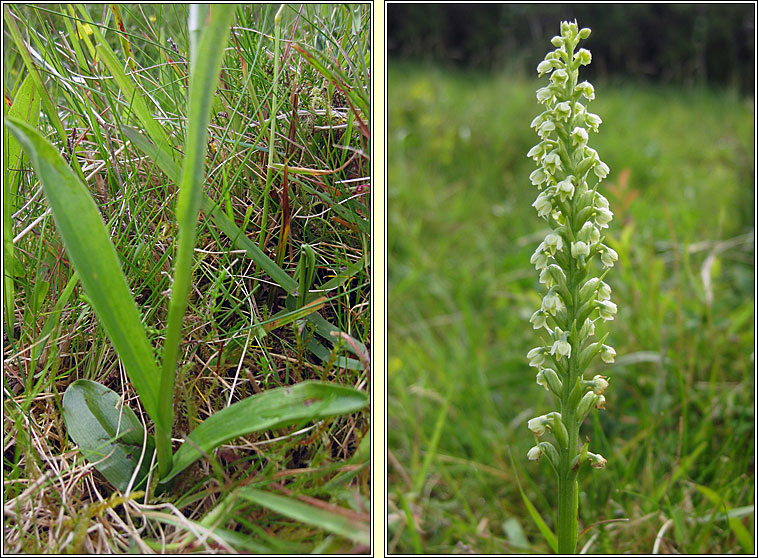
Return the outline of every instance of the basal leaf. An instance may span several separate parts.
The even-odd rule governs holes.
[[[94,381],[80,379],[69,385],[64,394],[63,401],[63,416],[69,436],[79,447],[84,457],[89,461],[120,491],[126,491],[141,456],[142,460],[133,488],[141,487],[147,476],[155,447],[152,435],[147,435],[146,441],[147,445],[143,456],[143,445],[145,441],[144,428],[130,408],[122,404],[121,398],[114,391]]]
[[[193,430],[176,453],[172,470],[161,482],[165,482],[176,476],[192,463],[217,447],[236,438],[260,431],[313,421],[354,412],[365,407],[369,402],[367,394],[347,386],[311,381],[307,381],[291,386],[271,389],[233,404],[211,416]]]
[[[37,131],[24,122],[8,118],[5,124],[23,146],[43,187],[47,201],[52,210],[56,225],[70,259],[101,323],[124,365],[128,374],[148,413],[157,422],[159,373],[155,364],[153,352],[144,330],[138,311],[123,274],[118,257],[96,205],[85,185],[81,182],[52,145]]]

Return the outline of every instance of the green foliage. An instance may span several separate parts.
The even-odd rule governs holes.
[[[537,279],[528,257],[548,230],[539,226],[531,207],[534,191],[527,178],[534,165],[524,154],[534,142],[529,123],[538,113],[533,97],[538,81],[522,81],[508,75],[442,71],[438,68],[391,64],[388,97],[388,407],[390,551],[413,552],[414,538],[401,503],[407,495],[427,553],[445,553],[466,548],[481,553],[517,552],[502,521],[518,517],[534,552],[550,552],[521,499],[507,449],[522,457],[529,448],[526,420],[548,406],[551,395],[538,389],[524,359],[524,347],[533,346],[534,334],[527,321],[539,303]],[[701,519],[721,512],[691,484],[705,485],[722,495],[732,509],[753,505],[754,480],[752,476],[754,363],[753,180],[753,104],[735,93],[595,82],[597,98],[592,107],[605,121],[592,144],[613,171],[603,184],[613,210],[615,227],[606,242],[620,254],[613,272],[613,293],[619,309],[607,339],[617,352],[607,404],[614,414],[593,417],[583,426],[594,450],[607,457],[609,466],[581,484],[580,549],[597,533],[589,553],[650,553],[664,517],[681,516],[681,536],[666,535],[663,549],[697,553],[733,551],[741,546],[725,519],[714,519],[707,529]],[[552,471],[544,460],[537,475],[517,460],[516,466],[526,495],[551,529],[555,529]],[[440,440],[421,491],[413,497],[413,480],[421,470],[450,384],[453,393]],[[583,535],[582,531],[599,520],[631,519],[599,525]],[[740,519],[747,529],[753,518],[749,513]],[[588,374],[604,374],[600,362]]]

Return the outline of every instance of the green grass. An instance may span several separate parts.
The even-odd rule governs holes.
[[[173,450],[193,431],[208,437],[199,424],[258,393],[317,380],[369,391],[369,370],[362,364],[370,339],[370,172],[368,115],[370,9],[363,5],[283,7],[280,80],[274,88],[274,5],[249,6],[237,9],[216,93],[212,94],[206,159],[191,176],[203,177],[200,216],[177,208],[178,168],[192,134],[201,112],[188,104],[188,38],[186,6],[112,6],[10,6],[5,13],[5,112],[29,74],[45,87],[39,121],[34,124],[86,184],[101,216],[157,359],[173,374],[173,342],[179,345],[174,401]],[[37,176],[26,161],[5,169],[4,214],[13,216],[4,233],[17,241],[4,244],[6,286],[11,284],[16,296],[4,299],[4,455],[5,547],[9,552],[57,553],[245,551],[264,553],[367,551],[370,501],[370,409],[327,420],[305,420],[227,442],[215,452],[198,442],[203,457],[166,489],[120,497],[69,437],[63,417],[62,394],[75,380],[94,380],[113,390],[153,433],[155,401],[143,407],[105,331],[93,309],[102,305],[102,296],[89,297],[74,274],[74,263],[51,215]],[[187,263],[188,295],[168,320],[169,304],[179,252]],[[177,234],[195,226],[196,239],[177,249]],[[17,49],[22,40],[45,60]],[[309,253],[308,266],[300,266],[301,252]],[[282,417],[260,416],[276,426]],[[321,406],[307,398],[303,407]],[[170,385],[160,400],[172,397]]]
[[[525,454],[534,442],[525,422],[549,408],[548,394],[537,384],[524,356],[538,338],[527,320],[539,305],[538,275],[528,259],[546,232],[531,205],[536,194],[528,179],[534,163],[525,154],[538,139],[528,125],[540,109],[534,96],[538,80],[472,73],[445,73],[434,68],[390,63],[388,86],[388,349],[389,553],[508,553],[551,552],[519,492],[519,485],[549,527],[555,531],[556,485],[548,464],[528,462]],[[606,411],[594,414],[581,429],[609,466],[580,480],[579,550],[590,542],[589,553],[650,553],[663,526],[658,552],[752,554],[754,542],[754,229],[753,102],[728,91],[693,90],[598,82],[592,108],[604,121],[591,143],[612,171],[601,187],[615,214],[607,241],[620,255],[609,281],[619,310],[608,340],[618,353],[616,364],[592,369],[611,377]]]

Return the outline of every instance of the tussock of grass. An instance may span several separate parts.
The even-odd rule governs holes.
[[[369,454],[356,451],[369,433],[369,410],[332,420],[278,430],[229,443],[182,475],[175,488],[151,501],[134,492],[128,500],[112,499],[112,487],[83,459],[68,437],[61,415],[61,397],[67,386],[78,377],[98,381],[118,393],[150,430],[151,424],[79,285],[66,289],[73,272],[34,175],[26,166],[13,201],[16,268],[13,330],[4,327],[4,391],[5,549],[10,552],[44,553],[179,552],[367,552],[366,546],[317,526],[305,524],[234,496],[237,486],[249,485],[335,510],[363,527],[369,524]],[[367,130],[370,58],[368,6],[306,6],[284,9],[282,40],[283,66],[278,90],[276,139],[270,144],[274,6],[256,5],[238,9],[224,63],[211,126],[204,190],[253,243],[262,232],[264,252],[292,276],[303,244],[312,246],[317,256],[313,290],[350,268],[353,276],[328,292],[320,314],[334,326],[370,348],[370,163]],[[35,59],[65,128],[65,138],[57,134],[44,112],[39,127],[68,158],[77,160],[108,229],[152,344],[162,347],[176,240],[176,185],[123,134],[123,126],[140,127],[133,104],[93,58],[93,39],[79,11],[50,6],[13,6],[6,12],[44,62]],[[338,359],[352,356],[345,341],[330,342],[317,335],[308,321],[287,321],[263,335],[259,327],[288,314],[284,292],[201,211],[177,380],[174,435],[182,436],[224,406],[270,388],[316,378],[370,390],[370,372],[362,367],[340,368]],[[185,6],[121,6],[126,34],[118,34],[113,10],[85,7],[123,65],[129,46],[145,101],[174,146],[183,144],[186,114],[188,44]],[[12,47],[5,50],[5,93],[11,100],[23,75],[21,55]],[[262,223],[268,151],[274,149],[276,163],[309,170],[272,173],[268,218]],[[312,338],[327,348],[326,358],[318,358],[308,346]]]

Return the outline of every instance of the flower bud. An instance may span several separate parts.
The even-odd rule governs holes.
[[[584,419],[594,405],[598,396],[592,391],[588,391],[582,398],[579,403],[577,407],[577,417],[580,421]]]
[[[581,329],[579,334],[579,338],[583,340],[587,339],[595,333],[595,328],[594,321],[587,317],[584,322]]]
[[[551,368],[543,368],[538,374],[538,378],[537,383],[544,386],[557,396],[560,397],[562,392],[563,385],[555,370]],[[541,375],[544,383],[540,383],[539,376]]]
[[[559,36],[554,36],[551,40],[551,44],[556,47],[560,47],[563,45],[564,41],[563,37]]]
[[[571,243],[571,253],[573,257],[577,259],[581,256],[587,257],[589,254],[589,247],[586,243],[581,241]]]
[[[578,35],[580,39],[587,39],[590,35],[592,30],[588,28],[584,28],[580,30]]]
[[[600,279],[596,277],[593,277],[588,280],[585,283],[579,290],[579,295],[581,299],[586,300],[593,296],[600,282]]]

